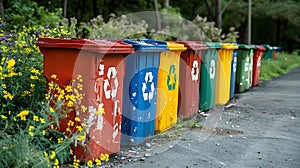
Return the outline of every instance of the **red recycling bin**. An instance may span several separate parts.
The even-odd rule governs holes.
[[[201,60],[204,49],[208,51],[209,47],[201,42],[193,41],[176,41],[177,43],[184,44],[187,50],[181,52],[180,67],[179,92],[178,105],[178,116],[185,118],[190,118],[198,113],[199,99],[200,74],[201,64]]]
[[[86,124],[85,133],[85,139],[75,143],[74,152],[76,158],[83,161],[99,159],[101,154],[110,154],[119,152],[120,148],[121,125],[123,88],[123,80],[125,73],[125,55],[135,52],[131,45],[118,41],[99,40],[79,39],[47,38],[39,38],[37,45],[44,56],[44,75],[49,83],[51,80],[51,75],[56,74],[58,79],[56,83],[63,88],[79,75],[81,75],[83,80],[82,83],[84,96],[80,104],[88,108],[85,112],[80,108],[71,112],[66,119],[60,120],[60,131],[65,131],[70,120],[75,122],[75,117],[79,118],[81,123]]]
[[[255,86],[259,84],[260,69],[261,61],[261,60],[263,56],[263,51],[267,49],[266,48],[262,46],[258,45],[255,45],[255,47],[253,59],[253,67],[252,86]]]

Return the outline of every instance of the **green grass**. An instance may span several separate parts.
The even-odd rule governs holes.
[[[266,60],[267,59],[262,59],[262,61],[260,69],[260,80],[263,81],[271,80],[271,79],[279,76],[286,73],[292,69],[298,66],[300,66],[300,56],[296,53],[298,52],[294,52],[290,54],[286,53],[281,53],[278,55],[277,56],[275,60],[270,60],[272,59]]]

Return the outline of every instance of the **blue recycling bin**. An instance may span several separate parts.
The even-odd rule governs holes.
[[[234,97],[235,87],[236,70],[237,64],[237,50],[234,50],[233,53],[233,57],[231,66],[231,70],[230,85],[230,90],[229,99],[232,99]]]
[[[125,39],[124,42],[132,45],[135,50],[135,53],[127,55],[125,59],[126,69],[124,80],[123,91],[122,116],[121,133],[122,131],[121,140],[121,145],[127,145],[134,146],[140,144],[146,140],[150,137],[154,135],[155,131],[156,106],[157,92],[157,88],[158,70],[160,62],[160,56],[161,52],[168,50],[167,43],[160,41],[144,39]]]

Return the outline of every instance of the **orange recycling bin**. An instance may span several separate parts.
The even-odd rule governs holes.
[[[80,108],[74,108],[75,110],[69,113],[67,118],[60,121],[60,131],[66,131],[70,120],[78,125],[87,125],[83,127],[85,138],[77,141],[74,148],[74,155],[82,161],[99,159],[101,154],[110,154],[119,152],[120,148],[122,100],[123,88],[123,79],[125,71],[125,64],[124,59],[127,54],[134,52],[132,46],[119,41],[98,40],[80,39],[45,38],[39,38],[37,45],[44,56],[44,75],[49,83],[51,80],[51,75],[56,74],[58,79],[56,83],[63,88],[68,85],[80,74],[83,80],[82,83],[83,88],[82,92],[84,96],[81,102],[78,106],[86,106],[86,111]],[[76,116],[80,119],[80,123],[74,121]]]
[[[203,55],[205,51],[209,49],[209,47],[201,42],[197,41],[177,41],[177,43],[184,44],[187,50],[181,52],[180,59],[180,71],[179,88],[178,111],[178,116],[185,118],[190,118],[198,113],[199,101],[199,94],[200,90],[199,88],[200,84],[201,64],[202,55]]]

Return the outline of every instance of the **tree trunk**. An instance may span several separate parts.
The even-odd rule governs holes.
[[[213,13],[212,8],[208,1],[209,0],[205,0],[205,3],[208,10],[209,14],[211,18],[211,19],[215,21],[216,19],[214,14]]]
[[[280,19],[277,19],[276,24],[276,29],[275,33],[276,33],[275,38],[274,42],[275,40],[275,45],[279,45],[280,32],[281,24]]]
[[[157,0],[154,0],[154,4],[156,13],[157,29],[157,31],[161,30],[161,24],[160,17],[159,13],[158,8]]]
[[[0,0],[0,12],[2,20],[5,21],[5,16],[4,9],[3,0]]]
[[[218,28],[222,28],[222,0],[216,0],[216,18],[215,23],[216,21],[216,25]]]
[[[67,0],[64,0],[64,18],[67,18]]]
[[[169,0],[163,0],[163,8],[168,8],[169,6]]]

